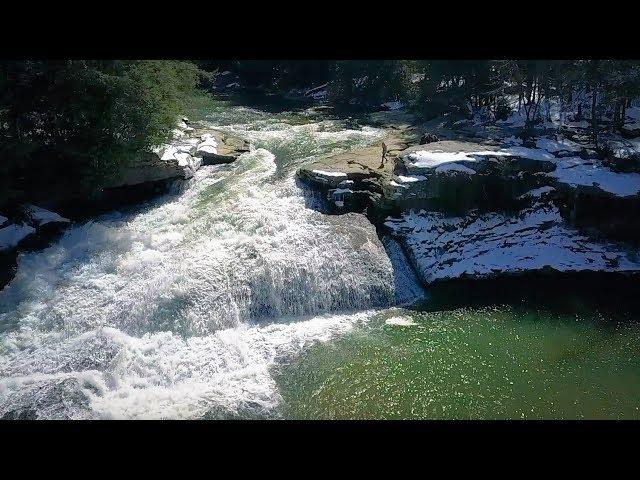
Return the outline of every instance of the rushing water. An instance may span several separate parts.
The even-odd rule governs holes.
[[[639,337],[633,324],[609,334],[588,318],[576,328],[570,315],[549,315],[536,310],[470,308],[418,313],[392,306],[410,302],[423,295],[395,242],[379,240],[372,225],[360,214],[326,215],[317,210],[319,200],[295,182],[295,168],[323,155],[379,141],[383,131],[324,116],[312,109],[286,112],[242,107],[219,102],[208,106],[205,121],[251,141],[251,151],[230,165],[205,167],[172,194],[128,211],[116,212],[70,228],[58,242],[43,251],[20,255],[17,277],[0,293],[0,418],[333,418],[585,416],[637,416]],[[576,396],[584,407],[570,409],[569,400]],[[593,371],[579,391],[584,371]]]
[[[320,155],[376,141],[382,132],[371,128],[349,130],[338,120],[317,120],[308,114],[272,113],[221,104],[210,116],[210,122],[251,141],[251,150],[232,165],[205,167],[181,191],[129,212],[114,213],[69,229],[58,243],[43,251],[20,256],[17,277],[1,292],[0,323],[0,415],[57,418],[184,418],[270,415],[280,401],[270,370],[274,363],[303,349],[308,344],[344,332],[368,315],[362,311],[394,304],[397,276],[374,228],[362,215],[328,216],[308,207],[316,201],[295,183],[295,166]]]

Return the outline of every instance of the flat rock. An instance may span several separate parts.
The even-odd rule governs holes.
[[[626,243],[607,241],[588,236],[569,226],[565,225],[556,207],[551,204],[538,203],[511,216],[498,213],[484,213],[472,212],[464,216],[448,217],[439,212],[413,211],[406,212],[398,218],[388,218],[385,224],[396,240],[402,244],[422,281],[426,283],[461,278],[481,279],[507,275],[519,275],[534,272],[578,272],[585,271],[634,273],[640,271],[640,250]]]

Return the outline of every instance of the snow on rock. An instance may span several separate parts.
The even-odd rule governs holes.
[[[34,205],[31,205],[26,208],[33,221],[39,226],[45,225],[45,224],[53,222],[59,222],[68,223],[71,221],[68,219],[63,217],[56,213]]]
[[[188,152],[193,152],[194,143],[186,141],[180,143],[160,146],[153,149],[153,151],[159,158],[162,162],[176,162],[177,166],[181,168],[183,173],[182,176],[185,178],[191,178],[201,165],[202,158],[193,156]]]
[[[37,231],[34,227],[24,224],[16,225],[18,224],[12,224],[8,226],[0,229],[0,251],[3,250],[12,248],[18,245],[19,242],[29,235],[34,233]]]
[[[579,186],[594,187],[616,196],[624,197],[633,196],[640,194],[640,174],[636,173],[617,173],[595,161],[590,161],[582,159],[578,157],[556,159],[556,169],[546,175],[556,179],[560,183],[574,187]]]
[[[330,171],[316,170],[312,170],[312,173],[322,176],[331,177],[346,177],[347,175],[346,173],[342,172]]]
[[[560,138],[556,140],[548,138],[541,138],[536,141],[536,148],[545,150],[550,153],[556,153],[565,151],[570,152],[580,152],[584,148],[575,142],[568,139]]]
[[[196,150],[195,155],[201,157],[208,155],[217,155],[218,151],[217,148],[218,144],[214,137],[210,134],[206,134],[202,136],[202,140],[197,146]]]
[[[398,101],[394,101],[392,102],[387,102],[382,104],[382,105],[390,110],[398,110],[403,108],[404,104]]]
[[[543,161],[552,161],[557,158],[551,153],[545,150],[540,149],[536,149],[520,146],[511,146],[511,147],[500,149],[497,153],[500,155],[505,155],[519,157],[528,159],[532,160]]]
[[[547,150],[513,146],[500,150],[501,153],[540,161],[552,161],[556,166],[555,170],[547,174],[550,177],[556,179],[559,183],[569,185],[573,187],[581,186],[597,188],[611,194],[622,197],[638,195],[640,191],[640,174],[634,173],[616,173],[596,160],[588,160],[578,157],[568,157],[558,158]],[[562,145],[562,149],[572,148],[571,143],[546,141],[543,138],[541,145],[556,152],[561,151],[556,149]]]
[[[389,181],[389,184],[395,187],[408,188],[407,185],[400,184],[394,181],[395,180],[390,180],[392,181]]]
[[[405,183],[410,183],[427,180],[427,178],[423,176],[408,176],[398,175],[398,178],[400,182]]]
[[[555,190],[555,188],[550,186],[543,186],[529,191],[518,197],[520,200],[528,198],[541,198],[549,194]]]
[[[640,270],[640,250],[621,243],[600,241],[586,236],[575,229],[564,224],[556,206],[539,204],[522,211],[516,217],[497,213],[480,214],[473,212],[463,217],[446,217],[440,212],[413,211],[403,214],[401,218],[387,218],[385,225],[390,229],[397,240],[403,243],[422,280],[427,283],[460,277],[483,278],[506,274],[516,274],[549,269],[564,272],[587,271],[606,271],[627,272]]]
[[[437,173],[444,172],[451,172],[471,174],[476,173],[472,167],[488,160],[495,161],[500,157],[509,157],[548,163],[552,171],[545,174],[557,184],[562,184],[572,187],[585,187],[598,189],[608,194],[621,197],[640,195],[640,173],[616,173],[596,159],[584,159],[573,154],[582,148],[575,142],[564,139],[541,138],[537,142],[537,146],[544,148],[531,148],[515,145],[505,147],[495,151],[489,150],[467,151],[417,150],[404,155],[403,160],[408,172],[413,174],[432,171]],[[401,183],[409,182],[412,177],[399,177]],[[557,156],[566,151],[569,156]],[[463,150],[462,144],[458,147]]]
[[[0,214],[0,225],[4,224],[8,219],[8,218],[3,216],[3,215]]]
[[[422,169],[433,169],[445,164],[463,161],[470,162],[476,162],[479,160],[475,157],[494,156],[507,156],[512,154],[509,152],[494,151],[490,150],[473,152],[445,152],[441,150],[428,151],[424,150],[408,153],[405,159],[409,166]]]
[[[461,164],[455,163],[450,163],[441,165],[435,169],[436,172],[441,173],[454,173],[475,174],[476,171]]]
[[[625,122],[624,127],[628,129],[640,129],[640,108],[636,107],[630,107],[626,109]]]

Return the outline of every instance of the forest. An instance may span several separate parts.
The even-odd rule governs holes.
[[[626,110],[640,91],[640,63],[632,61],[594,60],[552,61],[537,60],[459,61],[388,60],[178,61],[155,60],[127,61],[5,61],[0,63],[0,183],[0,206],[10,209],[26,200],[52,178],[62,178],[89,196],[96,192],[140,151],[161,144],[170,137],[175,121],[198,90],[210,91],[217,75],[223,72],[235,74],[243,87],[283,93],[295,89],[306,89],[326,84],[325,101],[330,104],[377,106],[385,102],[398,101],[427,119],[448,112],[460,112],[471,117],[478,112],[497,120],[506,118],[515,110],[524,114],[522,135],[525,139],[533,134],[533,128],[550,114],[549,104],[577,106],[575,121],[588,120],[596,146],[601,131],[622,131]]]

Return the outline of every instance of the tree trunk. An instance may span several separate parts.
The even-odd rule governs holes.
[[[621,110],[620,100],[617,100],[614,107],[613,120],[613,125],[614,129],[618,127],[620,124],[620,108]]]
[[[592,97],[591,116],[593,133],[593,137],[596,149],[598,145],[598,135],[597,112],[597,101],[598,79],[598,60],[594,60],[592,63]]]
[[[592,133],[596,147],[597,147],[598,133],[598,128],[596,112],[597,110],[597,89],[595,84],[592,91],[592,108],[591,106]]]
[[[519,93],[518,104],[518,113],[522,112],[521,111],[522,102],[523,98],[523,94],[521,90]]]

